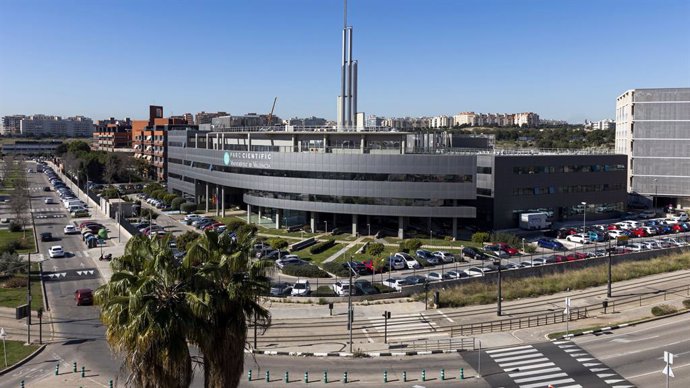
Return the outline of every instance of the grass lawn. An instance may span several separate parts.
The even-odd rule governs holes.
[[[27,293],[26,287],[20,287],[18,288],[0,288],[0,306],[14,308],[26,303]],[[37,276],[32,276],[31,292],[32,296],[31,309],[35,312],[38,308],[43,307],[43,301],[42,288]]]
[[[24,237],[24,231],[16,232],[11,232],[8,230],[0,230],[0,246],[3,246],[10,241],[19,240]],[[35,245],[33,235],[33,230],[30,228],[26,228],[26,242],[29,248],[23,249],[18,251],[18,253],[31,253],[35,252]]]
[[[8,340],[6,341],[7,362],[9,367],[20,361],[32,353],[39,348],[39,345],[24,345],[24,341],[19,341]],[[4,369],[4,359],[1,365],[0,369]]]
[[[471,241],[464,240],[450,241],[442,239],[427,239],[421,238],[419,239],[422,243],[424,249],[424,246],[441,246],[448,247],[448,249],[460,249],[461,246],[473,246],[478,247],[482,244],[478,244]],[[384,237],[384,240],[388,243],[399,244],[402,240],[398,238],[394,237]]]
[[[300,251],[294,253],[304,260],[312,261],[311,262],[318,265],[322,263],[326,259],[343,248],[343,244],[336,243],[334,246],[318,254],[311,254],[309,251],[309,247],[304,249]]]

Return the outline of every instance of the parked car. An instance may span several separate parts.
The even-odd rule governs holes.
[[[441,259],[437,256],[433,255],[434,254],[430,251],[421,249],[416,251],[416,255],[418,259],[423,259],[429,264],[433,265],[437,265],[441,263]]]
[[[88,305],[92,305],[93,303],[93,290],[88,288],[83,288],[85,289],[79,289],[75,291],[74,296],[75,301],[77,306]]]
[[[412,275],[404,278],[405,282],[410,285],[423,284],[426,280],[427,279],[423,276],[417,275]]]
[[[537,240],[537,246],[553,250],[566,250],[564,246],[559,242],[555,240],[551,239],[542,238]]]
[[[652,210],[645,210],[639,213],[639,217],[645,219],[650,219],[656,217],[656,211]]]
[[[53,239],[52,233],[48,232],[44,232],[40,234],[40,239],[43,243],[44,242],[52,241]]]
[[[406,253],[402,252],[398,252],[394,254],[395,257],[402,258],[405,262],[407,268],[410,269],[417,269],[421,268],[421,265],[410,255]]]
[[[496,245],[488,245],[483,248],[483,250],[489,255],[498,258],[509,258],[510,256],[509,254],[500,248],[500,246]]]
[[[405,279],[393,278],[389,278],[382,281],[382,283],[386,286],[394,289],[398,291],[402,291],[402,287],[403,285],[407,285],[407,283]]]
[[[432,254],[438,257],[445,263],[451,263],[455,262],[455,256],[452,254],[448,252],[442,251],[437,251]]]
[[[378,294],[381,292],[373,286],[372,283],[366,280],[362,279],[359,279],[354,282],[354,287],[355,287],[358,294],[369,295]]]
[[[310,284],[308,280],[297,280],[293,286],[291,293],[292,296],[308,296],[311,292]]]
[[[576,233],[578,234],[573,234],[566,237],[566,240],[572,242],[583,244],[589,244],[591,241],[588,235],[587,235],[583,233]]]
[[[485,253],[477,248],[473,247],[465,247],[462,251],[463,256],[478,260],[486,260],[491,258]]]
[[[393,256],[389,256],[389,257],[386,263],[386,267],[390,270],[401,270],[407,267],[405,260],[399,257]]]
[[[57,203],[54,199],[50,197],[46,197],[44,200],[44,203],[47,204],[55,204]]]
[[[349,294],[351,295],[355,295],[356,293],[354,286],[351,290],[348,282],[336,281],[333,285],[332,287],[334,291],[337,296],[345,296]]]
[[[281,269],[288,265],[302,265],[306,264],[306,261],[301,260],[298,256],[294,255],[288,255],[276,261],[276,266]]]
[[[51,258],[55,258],[64,257],[65,253],[61,245],[57,245],[55,246],[51,246],[49,249],[49,257]]]
[[[469,268],[464,270],[468,277],[479,277],[484,276],[485,272],[483,268],[477,267],[471,267]]]
[[[79,233],[79,229],[78,229],[73,225],[69,224],[64,227],[63,232],[66,234],[75,234]]]
[[[514,256],[519,254],[520,253],[518,249],[512,247],[506,243],[500,242],[496,242],[498,243],[493,244],[499,246],[500,248],[511,256]]]
[[[370,271],[364,263],[353,261],[348,261],[350,262],[343,263],[343,267],[347,268],[351,268],[354,272],[355,274],[360,275],[364,275],[370,273]]]
[[[430,281],[439,281],[444,280],[451,279],[449,275],[447,274],[443,274],[439,272],[430,272],[426,274],[426,279]]]
[[[457,279],[464,278],[468,276],[464,271],[459,271],[451,270],[453,271],[449,271],[444,275],[447,275],[449,279]]]

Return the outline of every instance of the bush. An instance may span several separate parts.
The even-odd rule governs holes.
[[[11,221],[8,228],[10,232],[18,232],[22,231],[22,227],[20,223],[13,221]]]
[[[686,299],[682,301],[683,304],[685,308],[690,309],[690,299]]]
[[[23,288],[27,287],[28,279],[25,277],[21,277],[13,276],[8,279],[4,282],[3,283],[2,288]]]
[[[490,241],[495,242],[503,242],[516,247],[521,246],[522,239],[512,234],[504,232],[496,232],[491,234]]]
[[[385,249],[384,245],[380,243],[372,242],[367,245],[365,252],[367,255],[376,256],[382,254]]]
[[[317,266],[312,264],[305,265],[289,265],[285,266],[282,270],[283,274],[288,275],[300,277],[315,278],[329,278],[330,275]]]
[[[159,214],[151,209],[147,208],[143,208],[140,212],[140,217],[149,219],[149,217],[154,220],[157,219],[157,218]]]
[[[244,224],[239,227],[235,230],[236,234],[241,235],[255,235],[258,230],[258,226],[251,224]]]
[[[246,222],[240,219],[236,218],[229,220],[226,224],[227,229],[232,231],[236,231],[238,229],[242,226],[246,225]]]
[[[310,246],[309,252],[312,254],[318,254],[334,246],[335,244],[335,240],[333,239],[329,239],[329,240],[319,243],[311,247]]]
[[[346,278],[344,277],[349,277],[349,270],[342,265],[344,264],[337,262],[329,262],[323,264],[323,269],[336,276]]]
[[[22,239],[18,240],[12,240],[7,242],[1,247],[0,251],[5,252],[12,254],[17,252],[19,250],[27,248],[26,241]]]
[[[531,254],[536,252],[537,250],[536,246],[530,244],[526,244],[525,247],[525,252]]]
[[[196,241],[201,235],[193,231],[187,231],[176,238],[176,244],[178,249],[186,252],[194,241]]]
[[[171,204],[174,199],[178,198],[176,194],[170,193],[168,193],[163,196],[163,201],[168,204]]]
[[[0,274],[17,273],[26,273],[26,267],[25,262],[23,262],[15,252],[10,252],[0,248],[4,252],[0,257]]]
[[[194,212],[196,209],[197,211],[197,205],[192,203],[182,203],[184,204],[180,205],[180,210],[183,212],[188,214]]]
[[[655,316],[662,316],[672,314],[677,312],[676,308],[670,305],[664,304],[656,306],[654,306],[651,310],[652,314]]]
[[[281,250],[285,249],[289,244],[286,240],[279,238],[273,238],[268,240],[268,244],[274,249]]]
[[[406,252],[414,252],[422,246],[422,242],[418,239],[408,239],[400,242],[399,247],[401,251]]]
[[[311,296],[318,297],[331,297],[336,296],[335,293],[331,287],[327,286],[323,285],[325,286],[319,286],[318,289],[313,292]],[[318,303],[323,305],[329,303],[324,299],[320,299]]]
[[[144,193],[150,196],[152,196],[152,194],[155,190],[156,191],[163,189],[163,188],[160,184],[156,183],[152,183],[147,185],[146,186],[143,190]]]
[[[477,232],[472,235],[471,240],[472,242],[480,244],[489,241],[489,234],[485,232]]]
[[[171,206],[172,210],[180,210],[180,206],[185,203],[185,199],[180,197],[175,197],[171,202]]]

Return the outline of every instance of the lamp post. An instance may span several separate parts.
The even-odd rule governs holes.
[[[583,206],[583,233],[587,232],[586,231],[586,214],[587,202],[581,202],[581,203]]]
[[[367,223],[368,231],[368,236],[371,236],[370,225],[371,224]]]
[[[328,221],[324,221],[325,227],[325,231],[326,235],[328,233],[327,222]]]
[[[500,316],[502,315],[502,290],[501,285],[502,281],[501,272],[501,260],[502,259],[498,258],[494,260],[493,264],[497,267],[498,271],[498,280],[497,311],[497,315]]]
[[[433,232],[430,228],[430,242],[431,240],[430,244],[433,245]]]
[[[352,282],[353,270],[352,266],[348,265],[347,267],[349,270],[349,277],[348,300],[348,321],[347,326],[349,333],[349,352],[352,353],[352,349],[353,345],[352,336],[353,312],[352,305],[352,298],[351,300],[353,283]],[[350,262],[352,262],[352,258],[351,256]]]
[[[522,251],[525,252],[525,238],[522,238]]]
[[[658,191],[657,178],[654,178],[653,181],[654,181],[655,189],[655,194],[653,200],[654,204],[654,209],[656,212],[657,206],[657,201]]]

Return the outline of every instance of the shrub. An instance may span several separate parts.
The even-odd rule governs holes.
[[[239,228],[244,225],[246,225],[246,222],[240,219],[236,218],[230,220],[226,223],[227,229],[234,231],[235,231]]]
[[[342,265],[344,264],[337,262],[329,262],[323,264],[323,268],[330,273],[338,277],[349,277],[349,270]]]
[[[655,316],[662,316],[672,314],[677,312],[676,308],[670,305],[664,304],[656,306],[654,306],[651,310],[652,314]]]
[[[382,254],[385,248],[383,244],[374,242],[367,244],[367,246],[365,252],[367,255],[376,256]]]
[[[13,276],[6,280],[3,284],[3,288],[23,288],[27,287],[28,279],[25,277],[21,277]]]
[[[281,250],[285,249],[289,244],[286,240],[279,238],[273,238],[268,240],[268,244],[274,249]]]
[[[244,224],[237,228],[235,231],[238,235],[254,235],[258,231],[258,227],[256,225],[252,224]]]
[[[528,246],[526,243],[525,248],[525,252],[531,254],[536,252],[537,250],[536,246],[529,244]]]
[[[197,205],[192,203],[182,203],[184,204],[180,205],[180,210],[183,212],[188,214],[194,212],[196,209],[197,211]]]
[[[480,244],[489,241],[489,234],[485,232],[477,232],[472,235],[471,240],[472,242]]]
[[[15,252],[11,252],[4,250],[4,247],[0,247],[0,251],[3,251],[2,255],[0,255],[0,274],[7,273],[16,273],[20,272],[22,273],[26,272],[26,267],[25,262],[23,262]]]
[[[157,219],[157,218],[159,214],[151,209],[147,208],[143,208],[140,212],[140,217],[145,218],[149,218],[149,217],[154,220]]]
[[[312,264],[305,265],[288,265],[283,268],[282,271],[285,275],[298,276],[296,277],[319,278],[329,278],[330,275],[317,266]]]
[[[522,239],[512,234],[504,232],[493,232],[490,237],[490,241],[497,242],[503,242],[513,246],[521,246]]]
[[[377,289],[379,292],[384,293],[390,293],[395,292],[398,291],[393,288],[387,286],[380,283],[372,283],[373,287]]]
[[[13,240],[6,242],[0,251],[10,253],[10,254],[15,253],[19,250],[26,248],[25,241],[21,240]]]
[[[682,301],[683,304],[685,308],[690,309],[690,299],[686,299]]]
[[[401,251],[406,252],[414,252],[422,246],[422,242],[418,239],[408,239],[400,242],[399,247]]]
[[[171,206],[173,210],[180,210],[180,206],[185,203],[185,199],[180,197],[175,197],[171,202]]]
[[[312,254],[318,254],[334,246],[335,244],[335,240],[333,239],[329,239],[329,240],[319,243],[311,247],[310,246],[309,252]]]
[[[10,232],[18,232],[22,231],[22,227],[21,224],[15,221],[10,222],[10,223],[8,228]]]
[[[152,196],[152,194],[155,190],[156,191],[163,189],[163,188],[160,184],[156,183],[152,183],[147,185],[146,186],[143,190],[144,193],[150,196]]]
[[[197,240],[201,235],[193,231],[187,231],[176,238],[176,244],[178,249],[182,251],[187,251],[193,242]]]
[[[331,287],[327,286],[323,285],[325,286],[319,286],[312,294],[312,296],[317,297],[331,297],[335,296],[335,293]],[[321,298],[318,303],[322,305],[329,303],[325,300],[326,299]]]
[[[167,194],[163,196],[163,200],[168,204],[171,204],[173,200],[174,200],[179,197],[176,194],[172,193],[167,193]]]

